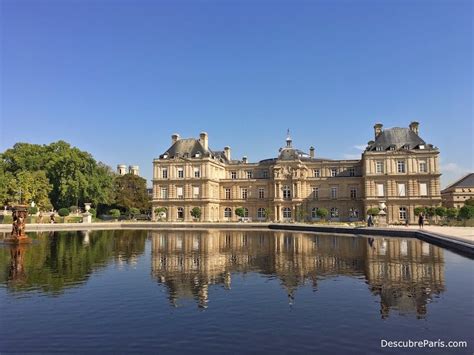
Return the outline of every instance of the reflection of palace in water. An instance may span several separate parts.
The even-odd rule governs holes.
[[[426,305],[434,295],[438,294],[444,290],[444,269],[443,250],[416,239],[377,239],[358,237],[334,236],[319,236],[306,234],[262,231],[179,231],[167,232],[155,231],[149,232],[152,238],[152,274],[159,282],[167,287],[171,304],[177,305],[179,299],[191,298],[196,299],[200,307],[207,307],[208,291],[210,285],[223,285],[226,289],[231,287],[232,273],[253,271],[278,277],[288,294],[290,304],[298,287],[308,283],[315,287],[319,278],[339,276],[365,277],[372,293],[380,296],[382,317],[387,317],[390,309],[395,309],[402,313],[415,313],[422,317],[426,312]]]

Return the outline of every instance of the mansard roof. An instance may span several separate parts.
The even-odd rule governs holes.
[[[474,186],[474,173],[470,173],[450,185],[445,189],[443,191],[453,188],[473,188]]]
[[[383,151],[388,150],[393,150],[406,149],[410,150],[415,149],[434,149],[432,145],[427,145],[423,139],[417,134],[409,128],[394,127],[394,128],[385,129],[376,137],[375,142],[371,142],[367,148],[368,151],[372,151],[379,150]]]
[[[161,159],[166,157],[169,158],[194,158],[198,153],[202,157],[211,157],[223,162],[228,162],[224,152],[222,151],[213,151],[210,149],[204,149],[204,148],[198,139],[190,138],[184,138],[176,141],[164,154],[160,155]]]

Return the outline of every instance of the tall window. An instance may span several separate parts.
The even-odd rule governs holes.
[[[339,217],[338,208],[334,207],[330,209],[330,214],[331,218],[335,218]]]
[[[319,208],[314,207],[313,209],[312,207],[311,214],[311,218],[313,219],[317,219],[318,217],[317,213],[318,209]]]
[[[177,210],[177,219],[184,219],[184,208],[182,207],[178,207]]]
[[[262,175],[264,179],[268,178],[268,171],[264,170]]]
[[[427,196],[428,194],[427,183],[421,183],[419,184],[420,196]]]
[[[252,171],[248,171],[246,172],[247,176],[247,179],[252,179],[253,175]]]
[[[257,211],[257,218],[260,219],[264,219],[266,216],[265,209],[263,208],[258,208]]]
[[[163,168],[162,171],[162,177],[163,179],[167,179],[168,177],[168,170],[167,168]]]
[[[291,197],[291,191],[290,186],[286,185],[284,185],[283,188],[283,198],[286,199],[290,199]]]
[[[200,168],[198,167],[194,167],[194,177],[196,178],[200,178]]]
[[[314,200],[318,200],[319,198],[319,188],[315,187],[312,187],[312,197]]]
[[[331,199],[337,199],[337,187],[331,187]]]
[[[200,190],[199,186],[193,186],[193,198],[197,199],[197,197],[198,199],[200,194]]]
[[[246,188],[241,188],[241,198],[243,199],[247,199],[248,197],[248,189]]]
[[[349,172],[349,176],[353,177],[354,175],[355,177],[355,168],[353,167],[349,167],[348,172]]]
[[[177,198],[180,199],[184,199],[183,187],[178,187],[176,188],[177,194]]]
[[[382,161],[377,161],[376,164],[376,172],[377,174],[381,174],[384,173],[384,162]]]
[[[291,210],[289,207],[284,207],[283,210],[283,218],[287,219],[291,218],[292,215]]]
[[[378,197],[383,197],[384,195],[384,184],[382,183],[377,183],[376,186],[376,192]]]
[[[227,218],[231,218],[232,216],[232,212],[231,208],[225,208],[224,213],[224,217]]]
[[[230,200],[231,198],[231,189],[229,188],[225,188],[225,199]]]
[[[420,161],[419,162],[419,172],[424,173],[428,172],[427,171],[427,162],[424,160]]]
[[[168,188],[166,187],[162,187],[161,190],[161,196],[160,194],[161,199],[167,199],[168,197]]]
[[[400,173],[405,173],[406,171],[405,166],[405,162],[404,160],[400,160],[398,161],[397,162],[397,172]]]
[[[355,188],[351,188],[350,191],[350,198],[354,200],[357,199],[357,189]]]
[[[398,196],[401,197],[405,197],[406,195],[406,184],[404,183],[399,183],[397,184],[397,188]]]
[[[258,189],[258,195],[260,199],[264,199],[265,197],[265,189],[261,187],[261,188]]]
[[[177,177],[180,178],[184,178],[184,168],[180,167],[178,167],[177,170]]]
[[[399,210],[399,219],[402,220],[406,220],[407,218],[407,211],[406,207],[400,207]]]
[[[313,170],[314,176],[315,177],[319,178],[321,176],[320,171],[320,169],[315,169]]]
[[[235,171],[231,171],[230,174],[231,179],[237,179],[237,172]]]
[[[337,175],[337,168],[331,168],[331,177],[336,177]]]
[[[243,218],[244,217],[248,217],[249,216],[249,212],[248,208],[245,207],[243,208],[244,214]]]

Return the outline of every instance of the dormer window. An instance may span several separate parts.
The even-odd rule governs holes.
[[[166,153],[163,155],[163,159],[167,159],[168,157],[168,153]]]
[[[420,150],[425,149],[425,145],[424,144],[420,144],[419,147],[419,149],[422,149]]]
[[[393,145],[391,145],[389,148],[389,150],[393,151],[397,148]]]
[[[197,152],[195,155],[196,158],[200,158],[201,154],[200,152]]]
[[[382,149],[383,151],[382,146],[376,146],[376,151],[382,151]]]

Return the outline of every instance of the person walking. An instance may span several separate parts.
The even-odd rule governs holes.
[[[373,222],[372,215],[369,214],[367,221],[367,226],[369,227],[373,226]]]
[[[418,220],[419,228],[422,229],[423,229],[424,223],[424,217],[423,213],[420,213],[419,216]]]

